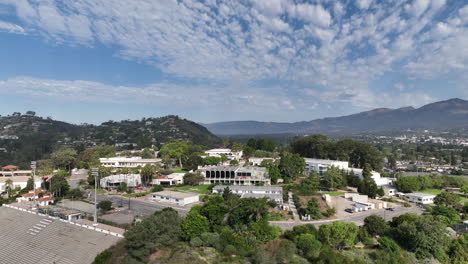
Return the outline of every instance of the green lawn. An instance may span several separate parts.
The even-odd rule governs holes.
[[[184,186],[176,187],[172,188],[172,190],[177,191],[185,191],[198,193],[203,194],[209,194],[210,192],[208,189],[208,187],[211,185],[200,185],[196,186]]]
[[[428,194],[437,195],[445,191],[438,189],[425,189],[427,190],[418,191],[416,192]]]
[[[340,192],[336,191],[334,192],[324,192],[321,194],[327,194],[331,196],[340,196],[345,194],[345,192]]]
[[[182,170],[178,169],[180,170],[176,170],[172,172],[174,173],[188,173],[188,171]]]

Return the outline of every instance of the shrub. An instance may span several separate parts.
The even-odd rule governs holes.
[[[287,240],[282,240],[280,243],[278,248],[276,252],[276,260],[281,263],[282,263],[291,259],[294,254],[296,254],[297,250],[295,243],[291,241]]]
[[[112,256],[112,252],[109,250],[105,250],[103,251],[97,255],[92,263],[93,264],[106,264],[111,257]]]
[[[203,242],[201,238],[199,237],[194,237],[196,238],[192,238],[190,242],[190,245],[195,247],[199,247],[203,246]]]
[[[151,192],[159,192],[164,190],[163,186],[159,185],[156,185],[151,188]]]
[[[102,201],[101,201],[97,204],[97,208],[102,210],[103,211],[108,211],[112,209],[112,202],[109,200],[104,200]]]
[[[236,247],[232,245],[227,245],[224,250],[224,254],[227,256],[235,255],[236,251]]]

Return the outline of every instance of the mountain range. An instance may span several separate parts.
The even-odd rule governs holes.
[[[203,125],[216,135],[250,135],[273,134],[311,134],[315,133],[332,134],[341,134],[345,135],[351,133],[376,132],[412,129],[435,129],[440,130],[447,129],[464,128],[468,127],[468,101],[456,98],[432,103],[418,108],[411,107],[406,107],[395,109],[381,108],[350,115],[338,117],[332,117],[291,123],[271,122],[249,121],[242,121],[220,122]]]

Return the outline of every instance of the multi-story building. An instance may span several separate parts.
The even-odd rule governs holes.
[[[226,155],[229,160],[239,160],[242,158],[243,152],[241,151],[233,151],[230,149],[213,149],[205,151],[205,154],[209,157],[221,157],[222,154]]]
[[[122,183],[126,183],[128,187],[136,187],[140,185],[141,185],[141,175],[139,174],[121,174],[117,175],[113,175],[106,177],[102,178],[100,181],[100,186],[103,188],[117,188]]]
[[[213,188],[213,193],[223,193],[226,187],[233,193],[241,196],[241,198],[267,198],[275,201],[280,204],[284,203],[283,202],[283,192],[282,187],[262,186],[238,186],[218,185]]]
[[[144,159],[140,157],[112,157],[110,158],[100,158],[100,162],[102,166],[106,167],[117,168],[130,168],[143,167],[148,164],[153,165],[155,165],[161,163],[161,159]]]
[[[229,183],[235,185],[253,185],[262,183],[265,185],[270,185],[271,183],[268,173],[266,168],[260,167],[242,167],[234,165],[228,166],[205,166],[198,169],[205,178],[204,184]]]
[[[319,175],[323,175],[327,171],[329,167],[334,166],[340,169],[346,170],[350,167],[349,166],[347,161],[329,160],[322,159],[304,158],[306,164],[305,171],[307,174],[312,173],[310,172],[315,171],[319,173]]]

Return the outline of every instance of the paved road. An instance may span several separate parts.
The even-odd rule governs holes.
[[[355,213],[349,213],[348,217],[327,220],[311,221],[272,221],[269,223],[280,227],[283,229],[292,229],[294,226],[306,224],[313,224],[318,226],[336,221],[352,222],[360,226],[363,225],[364,218],[373,214],[385,217],[386,220],[389,221],[394,217],[407,213],[412,213],[420,215],[424,210],[416,206],[413,206],[409,208],[401,207],[396,207],[394,211],[390,211],[382,209],[375,209],[367,211]]]
[[[79,187],[78,182],[82,179],[87,180],[88,174],[88,170],[84,169],[79,169],[76,173],[72,173],[68,181],[71,189],[77,188]]]
[[[157,211],[159,211],[165,208],[170,207],[177,211],[181,215],[185,216],[191,208],[189,207],[184,207],[174,206],[167,204],[162,204],[151,201],[140,200],[134,199],[130,199],[123,197],[115,195],[101,195],[97,194],[97,201],[99,202],[103,200],[111,200],[113,204],[113,207],[117,208],[121,206],[127,208],[130,200],[130,210],[134,215],[145,216],[150,215]],[[91,193],[91,198],[90,196],[91,201],[94,201],[94,193]]]

